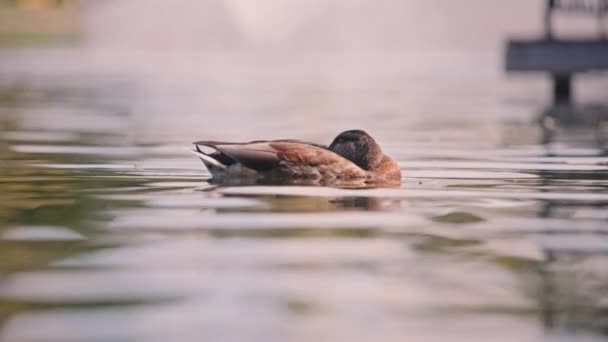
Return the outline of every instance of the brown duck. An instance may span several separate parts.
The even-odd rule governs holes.
[[[195,148],[194,152],[203,162],[215,180],[234,178],[240,178],[274,180],[295,180],[293,179],[328,181],[336,180],[341,181],[362,181],[367,183],[384,182],[401,182],[401,172],[397,163],[388,156],[384,155],[380,147],[371,136],[362,130],[349,130],[339,134],[328,147],[317,144],[288,139],[265,141],[255,141],[244,143],[209,141],[202,141],[194,142]],[[214,151],[207,154],[201,150],[201,145],[210,148]]]

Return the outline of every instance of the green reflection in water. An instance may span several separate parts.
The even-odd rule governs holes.
[[[33,241],[27,237],[20,239],[0,239],[0,286],[6,281],[10,280],[12,275],[27,271],[48,270],[56,269],[54,262],[70,257],[114,247],[117,245],[97,241],[98,230],[106,221],[113,219],[106,211],[114,206],[125,207],[139,207],[143,205],[141,201],[109,201],[94,195],[97,189],[104,190],[115,188],[137,188],[151,181],[141,177],[116,177],[125,175],[117,171],[94,169],[77,170],[39,167],[35,164],[48,163],[58,164],[75,163],[109,163],[108,158],[75,154],[16,153],[11,147],[11,143],[0,134],[0,238],[8,231],[17,227],[26,228],[34,234]],[[55,301],[20,298],[0,297],[0,326],[8,319],[17,314],[29,311],[60,309],[80,309],[151,304],[174,299],[156,298],[100,299],[94,298],[74,301],[66,300]],[[70,231],[83,238],[75,240],[64,239],[61,235],[54,237],[36,236],[36,229],[46,229],[50,226]],[[8,132],[18,129],[13,121],[2,119],[0,123],[0,132]],[[75,141],[70,141],[65,144],[81,144],[92,137],[85,134],[73,134]],[[17,100],[9,93],[3,92],[0,100],[6,104]],[[41,144],[34,140],[33,144]]]
[[[480,245],[482,241],[474,239],[454,239],[445,237],[428,235],[424,237],[421,241],[413,244],[414,249],[420,252],[432,252],[436,253],[441,252],[451,251],[455,248],[475,246],[476,245]]]
[[[0,240],[0,273],[15,272],[36,268],[46,267],[52,261],[81,252],[90,251],[101,248],[100,246],[92,246],[80,241],[4,241]]]
[[[446,214],[435,216],[433,217],[433,221],[437,222],[446,223],[454,223],[458,224],[465,223],[475,223],[485,221],[485,219],[473,213],[466,212],[462,211],[451,212]]]
[[[144,305],[152,305],[168,303],[178,299],[173,298],[137,299],[137,298],[118,300],[64,301],[57,302],[47,301],[22,300],[18,299],[4,299],[0,298],[0,326],[7,319],[22,312],[61,309],[99,309],[117,307]]]

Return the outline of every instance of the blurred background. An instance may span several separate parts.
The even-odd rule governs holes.
[[[442,1],[436,0],[282,0],[0,0],[0,341],[312,340],[393,341],[407,339],[434,341],[601,341],[608,331],[606,283],[608,159],[606,155],[608,83],[606,69],[607,1],[481,0]],[[343,129],[367,130],[403,168],[403,185],[397,189],[342,189],[319,187],[214,187],[203,165],[187,151],[191,141],[293,138],[328,144]],[[593,50],[553,50],[541,63],[595,63],[595,67],[573,67],[577,73],[558,71],[572,76],[567,101],[549,71],[525,66],[536,54],[511,55],[509,41],[537,42],[586,41]],[[550,8],[551,32],[547,33],[547,9]]]
[[[144,1],[67,1],[3,1],[0,28],[3,49],[0,69],[5,97],[21,88],[37,90],[43,94],[62,91],[80,93],[87,90],[107,94],[98,96],[98,102],[108,102],[130,118],[123,127],[136,142],[168,135],[187,143],[195,136],[230,139],[292,134],[328,141],[340,129],[355,127],[403,132],[402,128],[438,122],[454,121],[460,124],[510,120],[528,123],[531,113],[550,102],[550,82],[545,74],[511,76],[504,72],[505,41],[511,36],[532,37],[543,35],[545,1],[482,2],[471,0],[450,4],[432,1],[383,1],[381,5],[358,1],[346,3],[339,1],[263,1],[251,4],[240,1]],[[585,74],[576,76],[576,98],[583,102],[603,100],[606,94],[606,77]],[[597,35],[597,22],[588,18],[556,17],[556,31],[564,37]],[[323,121],[321,128],[306,123]],[[259,120],[264,115],[271,116],[270,120]]]

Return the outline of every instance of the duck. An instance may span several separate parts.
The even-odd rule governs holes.
[[[367,183],[382,182],[401,183],[401,169],[394,159],[384,154],[378,143],[364,130],[354,129],[345,131],[336,136],[329,146],[292,139],[266,140],[259,140],[247,142],[197,141],[193,143],[194,147],[192,151],[204,164],[215,181],[234,179],[265,180],[277,180],[346,181],[357,181]],[[201,148],[206,148],[206,152]]]

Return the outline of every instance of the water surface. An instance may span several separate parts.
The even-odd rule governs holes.
[[[104,89],[83,95],[68,90],[57,99],[41,102],[26,95],[47,96],[46,90],[25,88],[15,91],[15,100],[3,100],[1,145],[2,163],[0,221],[0,309],[1,333],[3,341],[228,340],[398,340],[402,338],[445,340],[596,340],[606,331],[605,302],[608,202],[607,160],[585,132],[565,132],[551,147],[537,144],[538,127],[518,123],[474,124],[456,128],[435,126],[416,131],[374,129],[386,152],[396,157],[405,172],[401,188],[366,189],[296,186],[218,186],[209,183],[209,174],[187,150],[187,142],[201,137],[170,134],[141,142],[125,133],[131,116],[100,107],[95,101]],[[291,137],[314,138],[314,128],[292,130],[285,126]]]

